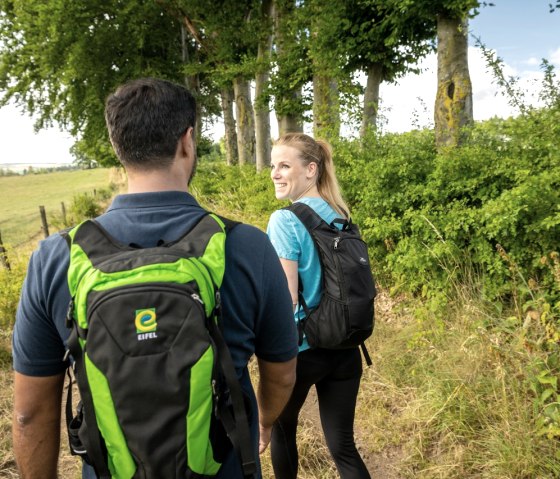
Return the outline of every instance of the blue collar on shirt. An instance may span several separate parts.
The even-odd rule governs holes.
[[[107,211],[122,209],[138,208],[158,206],[158,207],[165,206],[187,205],[201,207],[192,195],[186,192],[178,191],[163,191],[159,192],[133,193],[116,195]]]

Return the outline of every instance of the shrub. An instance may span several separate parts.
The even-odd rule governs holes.
[[[231,167],[219,162],[211,162],[199,165],[199,172],[195,177],[191,186],[191,191],[204,206],[213,211],[220,212],[235,219],[239,219],[265,229],[270,215],[273,211],[286,205],[275,198],[271,180],[267,171],[257,173],[253,164],[240,167]]]
[[[70,211],[72,215],[72,223],[75,224],[83,220],[96,217],[100,214],[102,210],[101,206],[94,196],[85,193],[74,195],[70,208]]]
[[[551,285],[551,278],[541,263],[540,258],[556,249],[560,235],[560,150],[555,139],[559,132],[560,110],[545,109],[532,111],[524,117],[507,120],[495,120],[475,125],[469,133],[466,143],[460,148],[439,154],[435,152],[432,131],[415,131],[400,135],[371,136],[360,142],[343,142],[335,147],[339,177],[354,214],[371,248],[373,261],[378,274],[386,282],[413,292],[425,290],[446,290],[450,273],[439,268],[442,259],[458,251],[466,251],[471,261],[484,273],[485,291],[489,298],[507,297],[512,294],[508,267],[496,250],[499,244],[510,255],[525,275],[540,284]]]

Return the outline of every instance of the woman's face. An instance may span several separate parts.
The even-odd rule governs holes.
[[[300,198],[310,187],[313,183],[314,179],[313,173],[316,167],[315,163],[305,166],[299,158],[299,150],[293,147],[284,145],[273,146],[271,153],[271,178],[274,184],[276,198],[280,200],[288,199],[294,201]]]

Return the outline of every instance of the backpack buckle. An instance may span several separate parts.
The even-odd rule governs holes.
[[[67,311],[66,318],[66,323],[65,323],[67,328],[70,329],[72,328],[74,312],[74,300],[75,299],[71,298]]]

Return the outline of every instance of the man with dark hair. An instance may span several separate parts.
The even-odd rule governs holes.
[[[106,101],[106,120],[112,144],[128,176],[128,193],[116,197],[107,211],[95,220],[122,244],[135,244],[145,248],[180,238],[206,213],[187,191],[196,167],[195,122],[195,100],[184,87],[162,80],[146,78],[129,82],[116,90]],[[285,278],[275,251],[264,233],[251,226],[240,224],[227,233],[225,251],[225,273],[220,290],[222,301],[222,333],[229,348],[242,389],[251,400],[251,432],[255,451],[263,452],[269,442],[272,424],[285,405],[294,383],[297,340],[292,314],[292,305]],[[67,279],[69,260],[68,246],[61,235],[56,234],[41,242],[31,257],[17,312],[13,338],[14,393],[13,440],[16,460],[23,478],[56,478],[60,439],[61,402],[65,371],[69,364],[65,356],[69,333],[65,321],[70,295]],[[217,477],[228,478],[243,477],[237,456],[232,451],[223,463]],[[256,398],[250,381],[247,365],[253,353],[257,358],[260,380]],[[85,465],[83,478],[95,477],[93,470]]]

